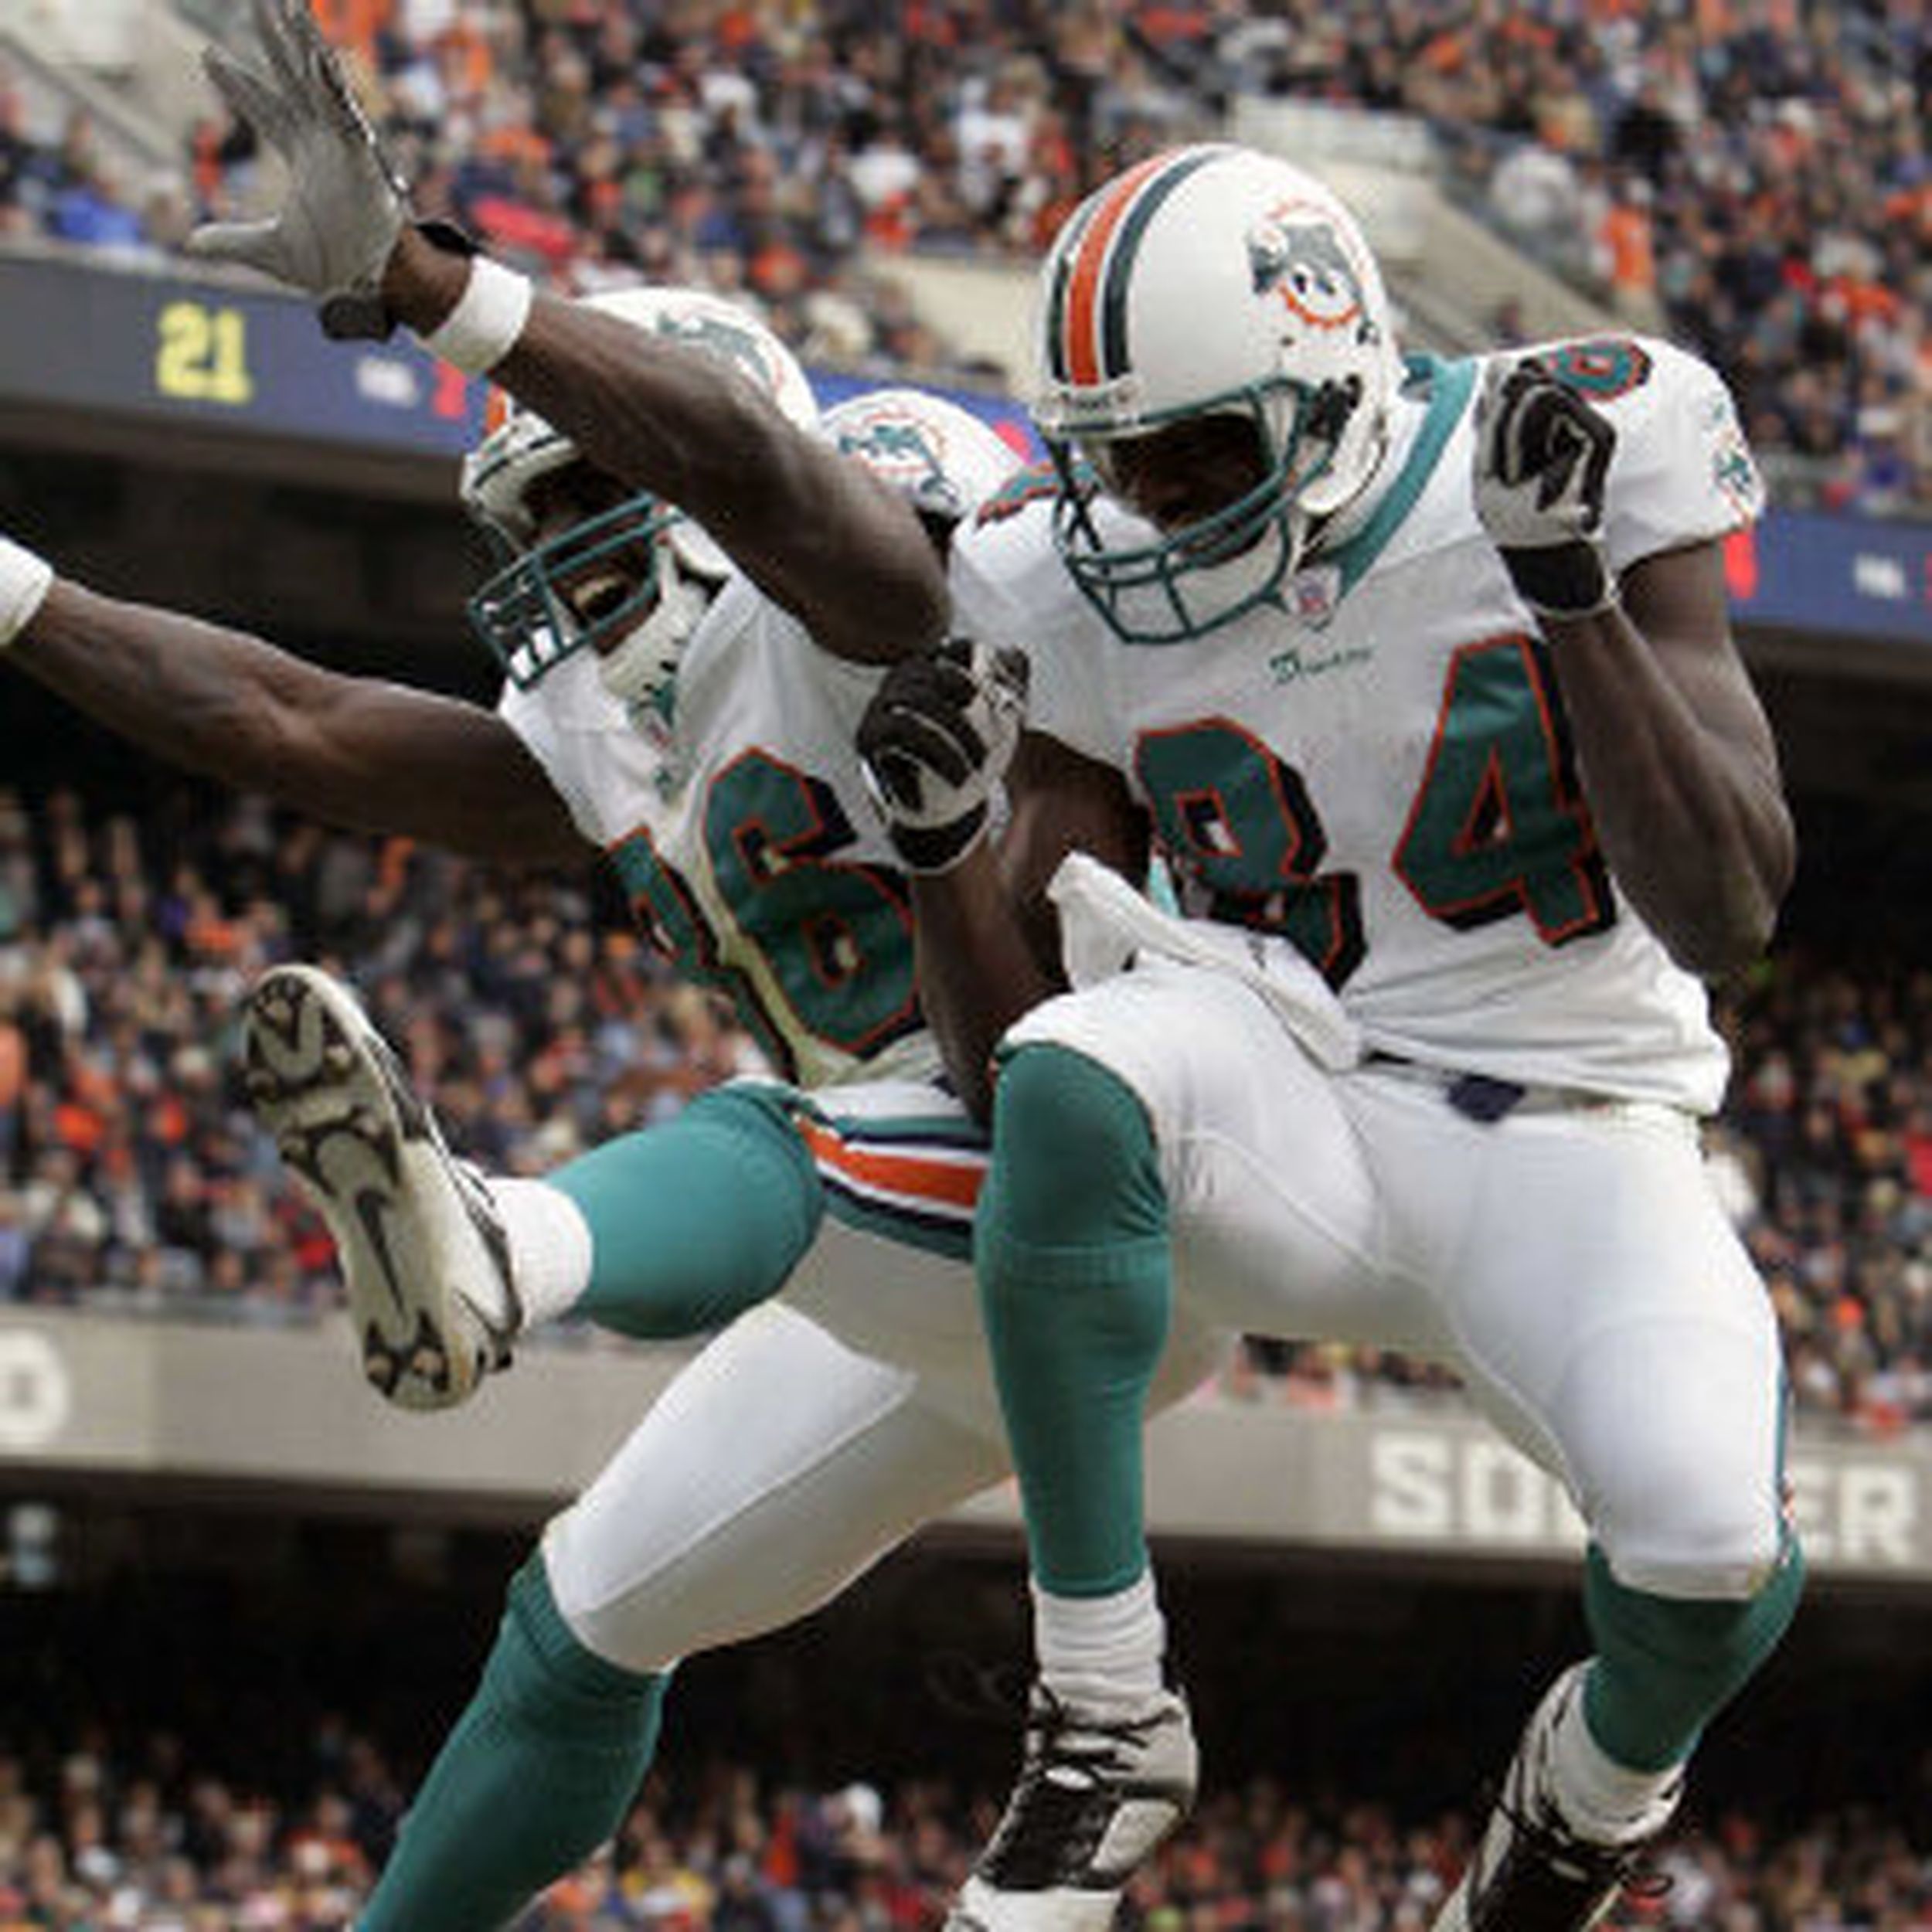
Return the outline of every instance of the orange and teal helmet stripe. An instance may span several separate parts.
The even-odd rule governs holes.
[[[1046,337],[1050,375],[1057,382],[1087,388],[1124,374],[1129,365],[1125,297],[1140,242],[1155,213],[1172,192],[1199,168],[1229,151],[1204,145],[1157,155],[1129,169],[1090,202],[1075,232],[1060,250],[1047,295]]]

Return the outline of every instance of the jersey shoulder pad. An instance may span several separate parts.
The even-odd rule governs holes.
[[[1659,351],[1668,352],[1668,345],[1649,338],[1608,333],[1552,340],[1501,354],[1495,359],[1512,364],[1527,359],[1546,368],[1566,385],[1600,408],[1643,391],[1657,374]]]
[[[1549,342],[1516,354],[1535,357],[1598,409],[1615,427],[1617,440],[1609,480],[1606,531],[1612,554],[1620,569],[1647,554],[1727,533],[1754,522],[1765,507],[1764,487],[1729,389],[1717,371],[1696,354],[1657,338],[1605,334]]]

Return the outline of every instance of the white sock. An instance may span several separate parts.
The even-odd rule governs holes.
[[[594,1244],[589,1226],[575,1200],[557,1188],[541,1180],[491,1176],[488,1184],[502,1219],[509,1246],[513,1283],[522,1306],[524,1329],[567,1313],[589,1285]]]
[[[1161,1666],[1165,1648],[1165,1629],[1151,1570],[1124,1590],[1103,1597],[1075,1598],[1052,1594],[1032,1583],[1036,1642],[1042,1680],[1055,1694],[1083,1708],[1142,1706],[1163,1689]]]
[[[1682,1787],[1684,1768],[1680,1764],[1659,1770],[1631,1770],[1610,1757],[1590,1733],[1580,1683],[1559,1719],[1550,1740],[1549,1773],[1558,1808],[1573,1829],[1591,1842],[1615,1845],[1648,1835],[1662,1828],[1673,1811]]]

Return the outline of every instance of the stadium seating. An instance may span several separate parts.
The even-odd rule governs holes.
[[[1597,9],[1396,16],[1364,0],[1321,11],[1015,4],[961,0],[913,9],[885,36],[861,0],[767,13],[714,2],[679,10],[675,36],[645,12],[525,1],[468,7],[315,0],[319,16],[345,42],[427,207],[455,214],[505,256],[577,287],[638,272],[749,293],[811,359],[957,376],[985,372],[911,301],[893,265],[910,250],[1028,259],[1099,176],[1171,139],[1213,131],[1243,100],[1291,100],[1399,124],[1444,187],[1509,239],[1632,326],[1663,330],[1703,350],[1726,372],[1786,498],[1891,515],[1932,508],[1932,335],[1927,328],[1932,188],[1917,125],[1927,58],[1923,30],[1900,10]],[[77,52],[73,94],[18,40],[14,75],[0,70],[0,230],[128,253],[168,250],[192,219],[244,202],[254,185],[253,143],[208,109],[196,118],[130,61],[181,68],[181,37],[79,31],[69,17],[110,12],[42,0]],[[178,152],[158,168],[151,155],[152,99],[173,99]],[[1505,338],[1522,323],[1522,300],[1500,287],[1480,325]],[[203,0],[185,13],[205,32],[240,10]],[[100,72],[77,65],[106,40]]]

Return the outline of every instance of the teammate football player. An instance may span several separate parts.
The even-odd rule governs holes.
[[[1040,1672],[1022,1777],[956,1914],[985,1932],[1104,1926],[1131,1865],[1118,1844],[1186,1723],[1162,1686],[1158,1617],[1143,1532],[1140,1432],[1148,1372],[1172,1311],[1168,1246],[1179,1223],[1216,1255],[1212,1315],[1241,1330],[1389,1345],[1451,1362],[1497,1427],[1563,1479],[1590,1529],[1583,1595],[1594,1651],[1560,1674],[1533,1713],[1470,1865],[1437,1923],[1534,1932],[1595,1923],[1675,1807],[1698,1737],[1777,1644],[1801,1594],[1801,1558],[1781,1506],[1783,1383],[1771,1307],[1702,1172],[1698,1133],[1727,1075],[1702,984],[1765,946],[1794,855],[1774,743],[1730,634],[1719,544],[1759,512],[1760,485],[1726,393],[1708,367],[1664,342],[1613,335],[1454,362],[1400,355],[1377,264],[1353,218],[1320,184],[1277,158],[1213,144],[1166,152],[1104,185],[1068,221],[1043,267],[1036,415],[1057,462],[992,503],[954,549],[956,628],[1030,654],[1029,727],[1060,747],[1032,765],[1002,873],[978,823],[999,764],[957,729],[958,688],[895,671],[861,730],[877,789],[939,857],[916,887],[925,996],[964,1091],[992,1102],[996,1150],[978,1216],[979,1278],[1029,1527]],[[1131,856],[1145,816],[1188,916],[1158,915],[1090,858],[1060,859],[1049,785],[1055,768],[1082,774],[1090,850]],[[1009,894],[1050,877],[1077,985],[1059,994],[1013,933]],[[1109,841],[1093,819],[1096,771],[1109,774],[1118,827]]]
[[[362,328],[397,318],[500,381],[524,405],[465,467],[464,494],[509,549],[474,613],[512,674],[499,713],[318,670],[254,638],[92,594],[16,546],[0,544],[0,630],[12,661],[148,748],[339,823],[396,830],[496,859],[553,862],[607,849],[655,936],[729,989],[795,1084],[736,1085],[543,1182],[491,1182],[461,1169],[352,998],[306,968],[271,971],[249,1002],[247,1066],[261,1108],[338,1234],[366,1372],[390,1399],[421,1407],[461,1399],[527,1318],[570,1306],[632,1334],[712,1327],[791,1280],[791,1300],[748,1312],[696,1358],[519,1574],[483,1682],[434,1764],[364,1920],[365,1932],[474,1932],[498,1923],[610,1834],[651,1758],[667,1672],[679,1657],[785,1622],[823,1601],[913,1528],[1005,1473],[1007,1457],[964,1257],[981,1139],[930,1074],[937,1060],[913,1008],[912,931],[893,850],[859,787],[850,740],[879,671],[855,662],[932,637],[944,594],[935,544],[1006,464],[989,431],[934,399],[892,391],[841,408],[824,439],[802,427],[796,366],[751,318],[690,291],[603,299],[617,314],[546,298],[414,233],[302,0],[260,0],[267,72],[214,60],[226,91],[294,161],[287,205],[241,247]],[[1178,1336],[1162,1389],[1179,1393],[1208,1368],[1212,1343]],[[988,738],[1015,729],[1011,705],[981,714]],[[718,586],[709,532],[733,560]],[[674,491],[704,517],[674,519]]]

